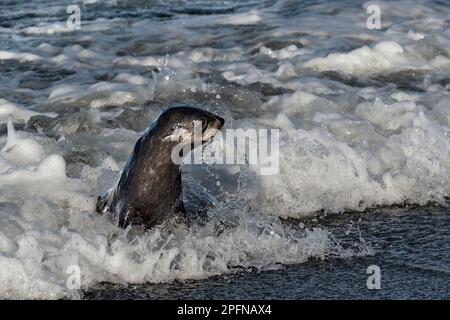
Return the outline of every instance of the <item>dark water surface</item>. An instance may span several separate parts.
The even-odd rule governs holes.
[[[450,231],[448,227],[450,221],[449,208],[424,207],[422,208],[380,209],[375,212],[356,214],[341,214],[335,217],[323,218],[319,224],[335,231],[339,234],[351,230],[356,240],[358,233],[355,226],[359,226],[360,235],[375,251],[373,255],[365,257],[344,259],[328,259],[324,261],[313,260],[297,266],[284,266],[272,271],[242,271],[232,275],[214,277],[206,280],[178,282],[167,284],[153,284],[126,286],[103,284],[93,290],[84,293],[84,299],[310,299],[450,299]],[[381,288],[368,290],[367,285],[367,268],[372,265],[379,265],[381,273]]]

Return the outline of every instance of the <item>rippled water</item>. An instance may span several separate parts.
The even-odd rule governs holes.
[[[176,298],[185,297],[252,298],[448,298],[449,275],[448,220],[447,200],[450,195],[450,19],[450,7],[446,1],[345,2],[341,1],[156,1],[80,0],[81,30],[68,30],[66,9],[72,1],[2,1],[0,5],[0,264],[0,298],[124,298],[129,297]],[[213,111],[226,119],[228,128],[275,128],[280,130],[280,171],[277,175],[261,176],[257,166],[232,165],[182,166],[185,202],[202,195],[215,199],[209,222],[188,229],[181,226],[159,227],[146,232],[119,229],[107,218],[94,213],[96,198],[115,182],[136,140],[162,110],[177,103],[192,104]],[[372,263],[381,268],[382,290],[367,290],[367,268]],[[374,3],[381,8],[381,30],[368,30],[366,8]],[[70,265],[80,267],[82,291],[69,289],[66,284]],[[217,221],[225,221],[229,228],[216,236]],[[220,148],[220,138],[207,148]]]
[[[338,217],[334,217],[315,223],[323,227],[330,228],[343,241],[349,243],[360,243],[359,235],[364,235],[364,241],[374,248],[374,254],[356,258],[341,259],[311,260],[300,265],[287,266],[264,272],[244,271],[234,275],[219,276],[199,281],[187,281],[164,284],[152,284],[124,286],[104,283],[94,290],[85,292],[84,298],[109,299],[140,299],[144,298],[157,299],[343,299],[449,299],[450,275],[448,267],[450,261],[449,234],[449,210],[432,207],[418,208],[385,209],[363,214],[343,214]],[[368,266],[379,265],[381,273],[381,290],[367,290]]]

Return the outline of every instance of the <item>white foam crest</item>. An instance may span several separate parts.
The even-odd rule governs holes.
[[[313,68],[322,71],[340,71],[349,74],[359,76],[365,76],[382,73],[387,71],[392,72],[400,70],[417,69],[428,69],[429,67],[425,61],[418,61],[413,59],[407,55],[402,47],[398,43],[391,41],[385,41],[377,43],[373,48],[365,46],[346,53],[332,53],[323,58],[313,58],[302,65],[307,68]]]
[[[69,32],[73,32],[73,30],[67,27],[66,23],[58,22],[54,22],[56,23],[44,24],[43,24],[36,26],[27,27],[22,29],[21,32],[28,35],[52,35],[56,34]]]
[[[264,46],[260,48],[260,53],[270,56],[270,57],[275,59],[282,60],[289,59],[294,57],[305,52],[304,50],[300,50],[296,45],[290,45],[286,47],[278,50],[273,50],[268,48]]]
[[[100,108],[106,106],[115,106],[134,105],[142,103],[147,100],[152,100],[149,91],[149,85],[139,86],[127,83],[120,83],[100,82],[92,85],[60,85],[52,89],[49,95],[49,99],[53,102],[61,102],[61,101],[75,105],[88,105],[94,108]]]
[[[334,113],[317,114],[312,118],[318,125],[310,130],[298,129],[283,113],[271,124],[282,128],[280,158],[280,174],[273,176],[261,176],[261,188],[255,205],[261,210],[270,214],[276,211],[279,216],[300,217],[322,210],[329,212],[339,212],[353,210],[361,211],[374,206],[410,203],[422,205],[431,202],[443,204],[450,193],[448,173],[450,169],[450,142],[448,138],[448,127],[442,126],[433,120],[434,116],[412,102],[399,102],[389,105],[377,101],[358,105],[355,113],[362,119],[346,118]]]
[[[261,22],[262,20],[261,14],[259,13],[255,10],[252,10],[247,13],[231,15],[218,21],[220,24],[231,25],[248,25],[257,24]]]
[[[0,122],[6,122],[12,116],[16,122],[21,123],[26,123],[32,116],[39,115],[45,115],[50,117],[54,117],[57,115],[54,113],[41,113],[30,110],[25,107],[0,98]]]
[[[26,52],[17,52],[2,50],[0,50],[0,60],[8,60],[29,61],[35,61],[40,60],[43,58],[40,56],[32,53]]]

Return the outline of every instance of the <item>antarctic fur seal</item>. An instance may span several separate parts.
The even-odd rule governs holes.
[[[135,144],[134,149],[125,166],[121,176],[115,186],[103,196],[98,198],[97,209],[99,213],[110,213],[121,228],[130,225],[139,225],[147,229],[161,223],[168,217],[174,214],[181,214],[185,212],[181,197],[182,188],[181,181],[180,163],[173,160],[173,150],[182,146],[189,146],[190,150],[211,140],[213,136],[217,134],[224,124],[224,119],[204,110],[188,106],[180,106],[170,108],[163,112],[154,123],[150,125],[141,138]],[[199,126],[201,134],[194,134],[194,127],[199,133]],[[179,156],[187,156],[182,154],[185,149],[181,149]]]

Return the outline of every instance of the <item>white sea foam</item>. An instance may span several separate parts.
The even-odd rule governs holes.
[[[50,117],[54,117],[57,115],[54,113],[43,113],[35,112],[17,104],[15,104],[4,99],[0,99],[0,122],[6,122],[12,116],[16,122],[25,123],[33,116],[38,115],[45,115]]]
[[[42,59],[39,55],[31,53],[26,52],[22,53],[14,52],[12,51],[0,50],[0,60],[10,60],[29,61],[34,61]]]
[[[304,64],[305,67],[317,69],[321,71],[325,71],[329,70],[336,71],[341,71],[345,73],[360,76],[366,76],[374,74],[379,74],[387,71],[391,72],[400,70],[417,69],[426,69],[427,67],[424,61],[415,61],[409,57],[398,43],[390,41],[385,41],[376,44],[373,48],[366,46],[356,49],[348,53],[333,53],[324,58],[314,58]]]
[[[249,12],[244,14],[233,15],[220,20],[220,23],[224,24],[237,25],[247,25],[256,24],[262,21],[262,18],[258,12],[253,10]]]
[[[45,24],[37,26],[27,27],[22,29],[22,32],[28,35],[42,35],[40,34],[48,35],[52,35],[60,33],[69,32],[73,32],[73,30],[67,27],[66,23],[62,23],[58,22],[57,23],[47,24]]]
[[[356,107],[355,114],[359,118],[345,118],[337,114],[329,113],[326,117],[318,111],[311,120],[317,122],[317,126],[311,130],[297,129],[284,113],[280,113],[273,124],[282,128],[282,141],[280,167],[280,175],[269,177],[261,177],[261,187],[256,205],[270,214],[275,206],[283,216],[300,217],[321,210],[332,212],[339,212],[349,210],[361,210],[378,205],[387,205],[407,203],[424,204],[430,201],[445,203],[445,197],[449,195],[450,143],[448,137],[449,127],[440,125],[432,119],[433,114],[412,102],[399,102],[388,105],[377,100],[372,103],[362,103]]]

